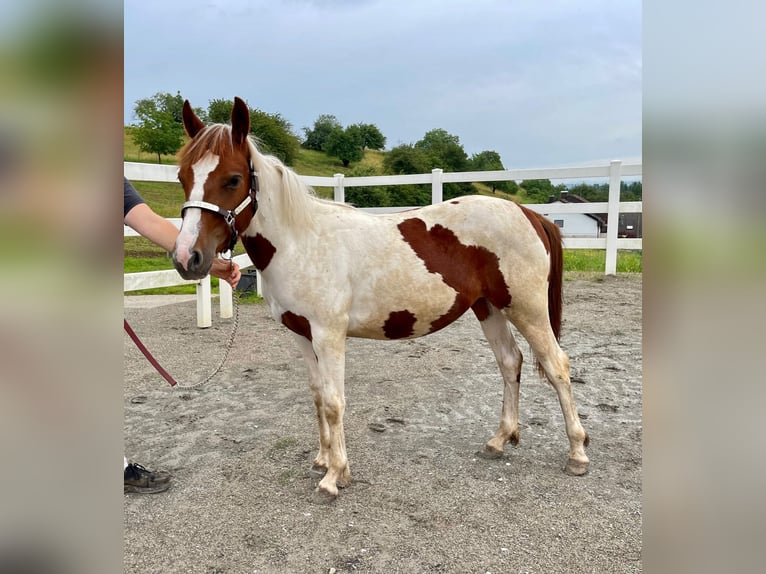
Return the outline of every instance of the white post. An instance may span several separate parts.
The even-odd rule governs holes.
[[[334,174],[336,181],[334,189],[334,201],[341,203],[345,203],[344,178],[344,174]]]
[[[256,271],[256,293],[261,297],[263,297],[262,286],[262,280],[261,275],[259,271]]]
[[[610,176],[608,202],[608,219],[606,241],[606,252],[605,275],[615,275],[617,263],[617,239],[619,224],[619,210],[621,179],[621,160],[612,160],[610,163]]]
[[[233,317],[233,311],[232,288],[229,283],[219,278],[219,295],[220,317],[223,318],[229,318]]]
[[[221,318],[229,318],[233,317],[233,310],[232,289],[228,282],[221,279],[218,280],[219,287],[219,309]],[[233,258],[233,254],[230,250],[221,255],[223,255],[229,258]]]
[[[432,171],[432,204],[437,204],[443,202],[443,193],[442,178],[443,170],[440,168],[433,168]]]
[[[200,328],[206,328],[212,326],[211,297],[211,280],[209,275],[208,275],[197,283],[196,287],[197,295],[197,326]]]

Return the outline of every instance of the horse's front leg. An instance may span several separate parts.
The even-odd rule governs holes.
[[[322,396],[320,379],[317,356],[314,350],[312,343],[302,335],[295,334],[295,338],[298,346],[302,354],[308,370],[309,380],[309,385],[311,389],[316,410],[319,437],[319,451],[312,464],[311,472],[320,477],[324,476],[327,470],[329,462],[329,454],[325,447],[329,442],[329,431],[327,422],[322,405]]]
[[[345,408],[344,377],[345,365],[345,330],[320,332],[314,335],[312,343],[317,363],[317,382],[313,389],[320,428],[320,452],[316,460],[326,463],[327,471],[317,487],[317,495],[320,500],[334,500],[338,494],[338,487],[344,487],[350,484],[351,478],[346,452],[343,419]]]

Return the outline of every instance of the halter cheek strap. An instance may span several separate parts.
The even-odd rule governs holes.
[[[253,208],[253,217],[255,216],[258,207],[256,195],[258,191],[258,180],[257,175],[251,163],[249,169],[249,181],[250,185],[248,194],[240,204],[232,210],[226,210],[217,205],[204,201],[188,201],[183,204],[181,210],[182,217],[186,209],[192,207],[198,208],[215,213],[223,217],[230,230],[230,242],[228,250],[232,252],[237,242],[238,236],[238,232],[236,228],[236,218],[248,205],[252,204]]]

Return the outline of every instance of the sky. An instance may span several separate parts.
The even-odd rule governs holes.
[[[134,102],[158,92],[180,93],[195,107],[206,108],[211,99],[241,97],[252,107],[284,116],[299,136],[322,114],[334,114],[344,126],[358,122],[375,124],[387,138],[387,148],[418,141],[431,129],[441,128],[458,137],[468,155],[491,149],[499,153],[505,168],[560,167],[620,159],[627,161],[641,158],[642,122],[641,0],[546,0],[346,0],[124,0],[124,38],[125,124],[134,122]]]

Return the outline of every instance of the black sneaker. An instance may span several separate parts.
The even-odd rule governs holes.
[[[146,494],[162,492],[168,489],[170,485],[170,474],[162,471],[150,471],[141,465],[136,463],[129,463],[124,470],[124,493],[144,493]]]

